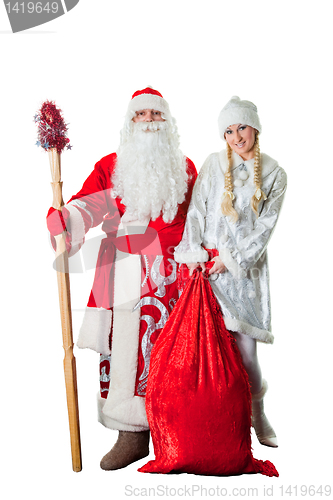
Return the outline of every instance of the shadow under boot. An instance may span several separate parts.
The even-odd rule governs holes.
[[[118,439],[111,450],[103,457],[100,463],[100,467],[104,470],[115,470],[123,468],[136,461],[149,455],[149,445],[150,431],[133,432],[125,431],[119,431]]]
[[[267,383],[264,379],[262,388],[260,392],[252,395],[252,416],[251,418],[254,429],[258,439],[261,444],[271,447],[278,447],[276,435],[264,412],[264,406],[263,399],[267,391],[268,387]]]

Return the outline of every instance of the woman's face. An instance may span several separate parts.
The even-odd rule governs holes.
[[[232,149],[234,151],[246,161],[252,159],[254,156],[254,146],[256,134],[257,130],[250,126],[242,124],[236,124],[228,127],[224,135],[225,139]]]

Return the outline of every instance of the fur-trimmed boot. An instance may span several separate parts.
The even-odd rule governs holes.
[[[149,455],[149,445],[150,431],[133,432],[125,431],[119,431],[119,435],[117,440],[113,447],[102,459],[99,466],[104,470],[115,470],[123,468],[136,461]]]
[[[252,425],[254,428],[258,439],[261,444],[272,447],[278,447],[276,435],[266,416],[264,411],[264,407],[263,398],[267,391],[268,387],[267,382],[263,379],[263,385],[261,390],[259,393],[252,395]]]

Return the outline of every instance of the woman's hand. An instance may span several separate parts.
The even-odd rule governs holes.
[[[202,272],[204,272],[206,268],[204,262],[199,262],[201,263],[196,262],[198,263],[190,263],[186,264],[189,270],[189,274],[191,277],[194,271],[197,267],[201,267],[202,268]]]
[[[209,275],[214,274],[218,274],[222,273],[226,271],[226,267],[223,263],[219,256],[217,256],[212,259],[212,262],[214,262],[214,264],[208,273]]]

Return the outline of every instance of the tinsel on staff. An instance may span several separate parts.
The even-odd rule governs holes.
[[[70,286],[68,264],[68,254],[66,248],[66,229],[60,234],[55,236],[56,244],[56,263],[63,344],[64,352],[64,367],[67,402],[70,433],[73,471],[78,472],[82,470],[78,402],[76,370],[76,362],[73,350],[72,318],[71,311]],[[61,172],[61,154],[65,148],[71,149],[70,141],[67,137],[68,126],[65,122],[61,111],[53,101],[45,101],[34,117],[35,122],[38,128],[38,138],[36,145],[41,147],[48,152],[52,179],[53,201],[52,205],[54,209],[61,211],[63,206]]]
[[[56,149],[57,153],[62,153],[65,148],[70,149],[72,148],[69,138],[67,138],[68,124],[66,124],[62,115],[62,111],[56,107],[55,102],[46,100],[42,105],[40,109],[33,118],[38,127],[38,139],[36,143],[37,146],[41,146],[44,150],[49,151],[52,149]]]

